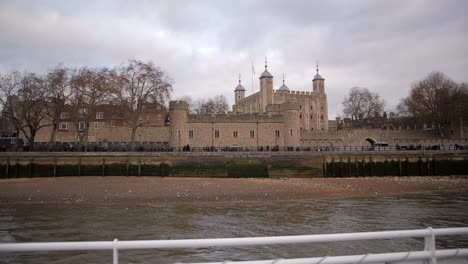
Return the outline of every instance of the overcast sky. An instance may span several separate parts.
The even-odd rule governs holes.
[[[341,101],[352,86],[362,86],[379,93],[387,102],[388,109],[394,107],[402,97],[407,96],[411,83],[423,78],[432,71],[441,71],[457,82],[468,82],[468,1],[462,0],[402,1],[379,0],[359,1],[285,1],[200,1],[28,1],[0,1],[0,71],[4,72],[12,69],[37,72],[44,72],[60,63],[69,66],[89,66],[93,67],[118,65],[130,58],[153,62],[167,71],[174,82],[174,98],[188,95],[196,99],[223,94],[232,102],[239,72],[248,95],[252,92],[252,62],[257,74],[254,78],[254,92],[259,88],[258,78],[264,67],[264,57],[268,56],[268,69],[273,74],[275,90],[281,85],[283,71],[290,90],[311,91],[316,61],[320,63],[320,74],[324,77],[328,96],[330,119],[341,113]]]

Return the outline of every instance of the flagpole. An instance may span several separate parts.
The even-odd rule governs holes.
[[[253,83],[255,71],[253,65],[252,59],[251,59],[252,75],[251,83],[252,95],[254,92],[254,83]]]

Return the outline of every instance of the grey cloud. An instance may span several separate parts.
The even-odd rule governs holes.
[[[269,57],[270,71],[274,74],[275,88],[281,84],[281,74],[285,71],[287,84],[291,89],[306,90],[311,89],[311,80],[315,70],[315,61],[320,60],[322,74],[326,79],[331,113],[340,113],[342,97],[351,86],[363,86],[380,93],[392,105],[407,94],[410,84],[434,70],[440,70],[459,82],[467,82],[467,16],[468,2],[462,0],[434,1],[386,1],[380,0],[346,1],[186,1],[0,1],[0,71],[14,68],[35,71],[43,71],[61,62],[67,65],[112,66],[131,58],[153,61],[167,70],[175,82],[176,97],[187,94],[197,98],[223,93],[230,99],[240,71],[243,75],[243,81],[249,94],[251,89],[251,59],[257,72],[262,72],[264,55]],[[258,78],[254,84],[258,88]]]

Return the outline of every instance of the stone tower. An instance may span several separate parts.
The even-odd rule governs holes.
[[[316,94],[325,94],[324,86],[324,82],[325,80],[319,73],[318,65],[317,63],[317,68],[316,70],[317,72],[315,76],[314,75],[313,84],[313,92]]]
[[[328,112],[327,95],[325,94],[325,90],[324,83],[325,79],[319,74],[318,62],[317,64],[317,68],[316,70],[317,72],[313,80],[313,93],[317,95],[316,99],[317,113],[317,129],[320,130],[328,130]]]
[[[300,118],[299,107],[297,102],[290,101],[282,104],[281,106],[282,116],[283,114],[284,130],[283,134],[284,136],[284,146],[290,146],[295,147],[300,146]]]
[[[186,130],[188,104],[183,101],[171,101],[169,104],[169,117],[170,125],[169,130],[170,128],[170,147],[176,148],[180,148],[186,145],[188,141]]]
[[[273,103],[273,76],[268,72],[267,67],[267,61],[265,57],[265,70],[261,75],[259,79],[260,79],[260,105],[263,112],[267,111],[266,110],[266,106]]]
[[[237,87],[236,87],[234,91],[235,91],[235,104],[236,106],[239,102],[241,100],[245,98],[245,90],[243,86],[241,84],[241,76],[239,73],[239,83]]]

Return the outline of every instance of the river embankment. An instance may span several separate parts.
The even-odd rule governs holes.
[[[450,191],[468,190],[468,177],[378,177],[336,178],[295,178],[273,179],[189,178],[140,177],[95,176],[91,177],[26,178],[0,179],[0,203],[147,203],[170,202],[204,202],[227,201],[257,201],[290,200],[318,198],[375,197],[375,196],[394,195],[419,192]]]
[[[354,152],[321,152],[293,151],[273,152],[135,152],[131,153],[117,152],[36,152],[0,153],[0,178],[91,176],[148,176],[183,177],[240,178],[305,178],[338,177],[373,176],[430,176],[453,175],[468,175],[468,154],[463,151],[452,152],[436,151],[376,151]]]

